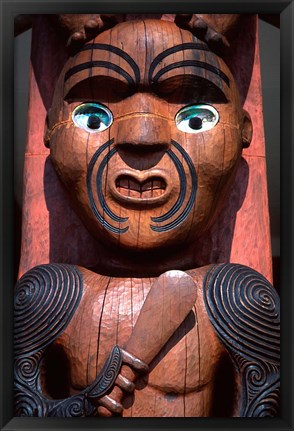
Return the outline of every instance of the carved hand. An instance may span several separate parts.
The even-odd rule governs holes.
[[[92,39],[100,33],[114,26],[123,20],[123,14],[112,15],[114,14],[60,14],[55,16],[60,27],[63,31],[67,41],[67,46],[73,49]]]
[[[119,374],[117,376],[111,393],[102,397],[97,399],[98,408],[97,409],[98,416],[104,416],[121,415],[123,408],[122,404],[120,402],[124,395],[134,392],[135,388],[134,380],[136,379],[139,374],[145,374],[149,372],[149,368],[147,364],[140,360],[123,349],[120,348],[122,362]],[[96,401],[95,391],[91,390],[92,391],[85,395],[88,400]]]
[[[175,18],[175,23],[180,27],[191,31],[194,35],[208,44],[213,50],[221,52],[225,51],[226,49],[230,47],[230,42],[235,30],[236,30],[241,16],[238,14],[177,14]]]

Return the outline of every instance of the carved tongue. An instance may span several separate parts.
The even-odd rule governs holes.
[[[155,197],[159,196],[165,192],[166,186],[165,182],[161,178],[155,177],[149,179],[143,182],[142,183],[131,177],[127,176],[124,176],[117,179],[116,184],[117,189],[122,195],[131,197],[140,198],[146,198]]]

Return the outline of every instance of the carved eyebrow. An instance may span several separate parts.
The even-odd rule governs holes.
[[[230,87],[230,80],[226,74],[217,67],[205,62],[198,60],[185,60],[178,62],[173,63],[165,67],[161,70],[153,77],[152,76],[155,69],[159,63],[161,61],[168,56],[177,52],[190,49],[194,49],[206,51],[211,52],[207,46],[203,44],[197,43],[184,43],[168,49],[159,54],[153,61],[150,66],[148,77],[150,84],[156,83],[161,76],[167,72],[174,69],[186,66],[192,66],[202,68],[211,72],[215,74],[219,77]]]
[[[196,60],[185,60],[183,61],[177,62],[172,64],[165,67],[161,70],[153,77],[152,82],[152,83],[156,83],[161,76],[167,72],[174,69],[179,68],[186,66],[193,66],[202,68],[207,70],[210,71],[218,76],[230,87],[230,81],[228,77],[221,70],[210,64]]]
[[[177,52],[190,49],[194,49],[206,51],[210,52],[209,48],[204,44],[196,43],[194,43],[190,42],[192,43],[185,43],[177,45],[168,49],[167,49],[155,57],[150,66],[149,71],[148,78],[150,83],[152,80],[152,75],[155,69],[159,63],[161,61],[168,56]]]
[[[134,79],[130,76],[128,72],[127,72],[119,66],[110,62],[104,61],[90,61],[75,66],[67,71],[65,75],[64,81],[68,80],[71,76],[81,71],[89,68],[98,67],[102,67],[104,68],[113,70],[125,78],[130,85],[134,85],[135,83]]]
[[[91,61],[77,65],[67,71],[65,75],[65,81],[71,77],[74,74],[82,70],[93,67],[103,67],[111,69],[115,71],[124,77],[130,84],[139,83],[140,81],[140,71],[138,66],[134,60],[125,52],[119,48],[111,45],[95,43],[96,44],[88,44],[82,47],[79,51],[92,50],[103,50],[111,52],[118,55],[122,58],[129,64],[133,71],[135,76],[135,81],[124,69],[117,65],[113,63],[104,61]]]

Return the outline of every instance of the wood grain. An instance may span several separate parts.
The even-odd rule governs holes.
[[[53,334],[49,345],[36,345],[33,350],[19,351],[16,365],[18,381],[23,380],[28,366],[36,394],[30,399],[32,390],[26,382],[27,393],[17,385],[17,406],[24,406],[30,398],[25,415],[50,416],[161,416],[194,417],[246,415],[257,416],[260,410],[241,410],[243,368],[234,367],[235,356],[215,317],[224,298],[219,292],[235,289],[231,279],[214,283],[218,290],[212,296],[217,306],[208,305],[209,293],[206,289],[218,263],[238,259],[238,263],[249,263],[270,278],[268,224],[258,49],[255,44],[255,17],[245,17],[246,24],[233,40],[226,63],[212,42],[223,43],[233,29],[235,16],[193,16],[190,27],[180,28],[179,18],[160,19],[133,19],[125,22],[119,17],[102,19],[102,15],[73,17],[62,15],[59,19],[74,53],[49,42],[53,23],[46,24],[45,17],[36,18],[34,25],[29,122],[29,140],[26,157],[23,243],[20,274],[38,263],[60,262],[78,265],[81,295],[66,319],[66,306],[52,318],[54,327],[63,329]],[[176,120],[192,106],[217,115],[217,121],[205,130],[205,120],[187,121],[186,130],[181,130]],[[54,276],[46,278],[44,289],[52,294],[68,286]],[[29,272],[17,300],[25,301],[23,290],[34,284],[34,272]],[[35,304],[30,317],[45,326]],[[81,123],[94,109],[100,120]],[[230,315],[222,313],[222,327],[230,327]],[[268,381],[278,385],[278,369],[275,363],[275,378],[267,376]],[[258,367],[259,356],[250,357],[249,366]],[[246,328],[237,340],[246,345]],[[39,147],[44,122],[44,142],[47,148]],[[110,369],[111,375],[106,390],[104,376]],[[57,364],[66,371],[63,376],[55,372]],[[69,270],[69,285],[76,268]],[[235,301],[242,304],[242,290]],[[58,40],[58,30],[51,38]],[[275,308],[278,301],[273,294]],[[276,385],[272,397],[276,397]]]
[[[131,335],[125,346],[125,350],[149,365],[176,330],[188,315],[196,301],[197,295],[196,285],[190,276],[180,271],[171,271],[161,275],[153,284],[147,296],[133,330]],[[132,381],[137,377],[130,367],[124,365],[119,373],[129,381]],[[124,393],[116,387],[107,396],[120,403]],[[98,410],[102,416],[103,411],[103,409]]]

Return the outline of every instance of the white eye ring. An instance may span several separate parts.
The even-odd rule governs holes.
[[[101,132],[109,128],[113,122],[113,116],[110,110],[106,106],[96,103],[90,102],[92,103],[84,103],[78,106],[73,110],[72,115],[72,119],[74,123],[77,127],[81,128],[90,133],[94,133]]]
[[[213,128],[217,124],[219,120],[219,113],[213,106],[205,104],[198,105],[191,105],[183,108],[176,114],[175,119],[175,123],[178,129],[186,133],[198,133],[206,131]]]

